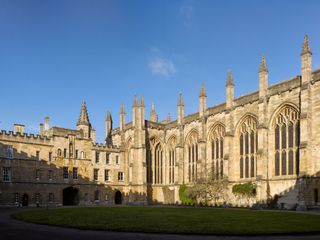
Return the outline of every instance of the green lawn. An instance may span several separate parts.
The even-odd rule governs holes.
[[[183,233],[204,234],[248,235],[255,234],[297,233],[320,232],[320,215],[303,214],[291,212],[259,211],[240,209],[191,208],[155,207],[92,207],[90,208],[71,208],[45,209],[21,212],[14,215],[17,219],[44,224],[72,227],[83,229],[108,230],[139,232]]]

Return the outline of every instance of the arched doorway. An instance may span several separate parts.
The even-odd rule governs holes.
[[[28,206],[28,202],[29,198],[28,194],[24,193],[22,196],[22,206]]]
[[[73,187],[68,187],[64,189],[63,190],[63,205],[78,205],[79,203],[79,190],[77,188]]]
[[[314,204],[317,205],[319,201],[319,196],[318,189],[314,189]]]
[[[116,191],[115,196],[115,204],[120,205],[118,204],[122,204],[122,195],[120,191]]]

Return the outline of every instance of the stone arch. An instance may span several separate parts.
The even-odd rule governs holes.
[[[284,103],[279,106],[276,110],[272,116],[270,123],[270,135],[269,142],[275,142],[271,147],[271,157],[270,155],[271,163],[271,176],[277,177],[281,176],[294,175],[299,174],[299,161],[300,131],[300,113],[298,109],[294,104],[288,103]]]
[[[71,186],[70,186],[63,189],[63,204],[64,206],[73,205],[78,205],[79,203],[79,189],[75,187]]]
[[[236,124],[234,129],[239,132],[239,126],[245,121],[246,121],[247,118],[250,117],[256,120],[256,121],[258,125],[258,118],[255,114],[251,113],[245,113],[239,120]]]
[[[162,143],[160,144],[163,145],[163,143],[158,136],[154,135],[153,134],[150,138],[149,136],[148,144],[149,142],[150,147],[155,148],[155,147],[158,143]]]
[[[275,118],[284,107],[291,107],[296,110],[299,114],[300,115],[300,111],[297,105],[291,102],[285,102],[281,104],[280,104],[273,112],[270,116],[271,116],[269,120],[269,128],[272,128],[274,123]],[[300,116],[298,117],[300,118]]]
[[[122,194],[118,189],[115,193],[114,197],[115,197],[114,201],[115,199],[115,204],[117,205],[121,205],[123,200],[123,198]]]
[[[214,136],[212,136],[215,130],[220,127],[221,128],[223,128],[225,132],[225,126],[222,122],[218,121],[220,122],[217,122],[211,125],[209,128],[207,135],[207,140],[209,140]]]
[[[224,175],[224,145],[225,131],[225,127],[222,123],[218,122],[219,123],[216,123],[211,126],[207,136],[207,149],[208,163],[212,166],[208,166],[209,169],[211,169],[209,174],[214,178],[219,179],[217,178],[222,178]]]
[[[198,141],[199,135],[199,131],[196,129],[194,128],[190,130],[187,134],[185,138],[185,143],[187,144],[191,142],[189,141],[196,141],[194,140]]]
[[[129,136],[125,142],[125,146],[127,150],[132,144],[132,138],[130,137]]]

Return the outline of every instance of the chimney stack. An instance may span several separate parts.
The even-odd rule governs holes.
[[[25,129],[25,125],[21,124],[14,124],[14,133],[17,134],[18,133],[23,134]]]
[[[39,133],[42,137],[43,135],[44,124],[42,123],[41,122],[39,126],[40,128],[40,129]]]
[[[49,116],[45,117],[44,132],[45,131],[49,130],[49,117],[47,117]]]

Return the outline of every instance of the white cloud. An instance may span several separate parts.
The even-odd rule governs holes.
[[[183,20],[185,25],[188,26],[191,24],[191,21],[193,17],[193,13],[194,11],[193,7],[190,3],[186,3],[182,5],[179,10],[179,14],[180,16]]]
[[[155,57],[150,60],[148,65],[153,75],[159,75],[167,77],[171,76],[176,73],[176,68],[173,62],[169,59],[168,59],[161,57]]]

